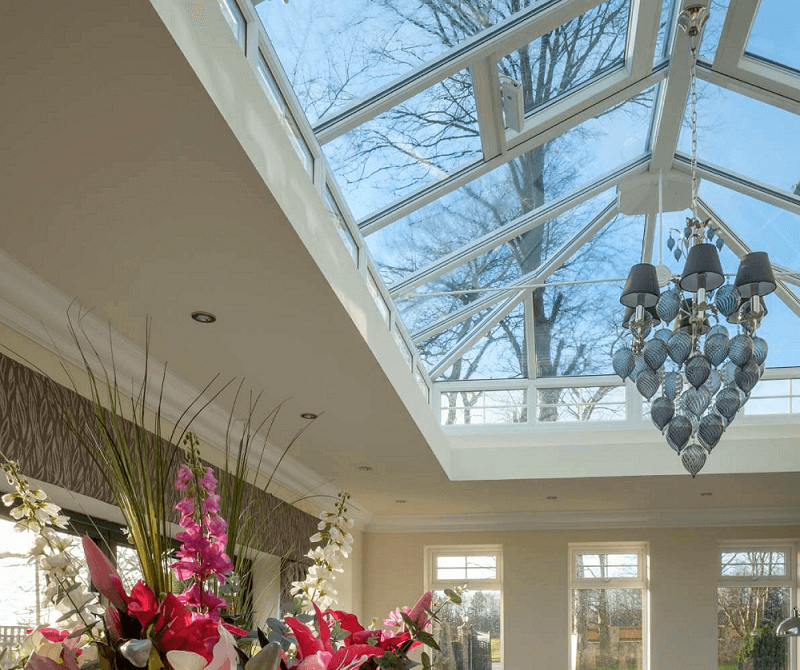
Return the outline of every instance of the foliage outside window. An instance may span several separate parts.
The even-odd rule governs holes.
[[[593,544],[570,545],[570,661],[572,670],[643,670],[648,667],[647,603],[648,592],[647,577],[647,546],[643,543],[617,543],[601,545]]]
[[[502,553],[499,547],[426,547],[426,570],[428,587],[439,600],[446,600],[445,589],[452,589],[466,585],[467,589],[461,596],[463,602],[458,606],[448,603],[441,611],[437,638],[442,651],[442,670],[502,670]]]
[[[721,547],[718,595],[718,670],[788,670],[791,666],[787,639],[775,637],[774,629],[778,622],[790,615],[792,601],[794,573],[792,547],[778,545],[739,545]]]

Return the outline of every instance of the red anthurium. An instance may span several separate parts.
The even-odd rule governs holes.
[[[90,538],[84,535],[82,541],[84,552],[92,582],[99,592],[118,608],[125,611],[125,594],[121,579],[110,561]]]
[[[152,622],[158,612],[159,605],[156,597],[154,593],[141,579],[133,588],[130,595],[125,597],[127,607],[125,611],[136,618],[145,629]]]
[[[426,610],[430,609],[432,601],[432,592],[428,591],[420,598],[409,613],[408,616],[421,630],[430,622]]]
[[[154,637],[159,638],[158,648],[162,651],[180,650],[193,652],[203,656],[210,663],[213,657],[213,649],[219,638],[218,623],[207,617],[202,617],[192,620],[192,614],[180,601],[175,595],[170,593],[164,599],[159,606]]]
[[[284,621],[292,630],[297,641],[298,653],[298,658],[301,660],[308,656],[312,656],[319,652],[325,651],[323,643],[319,640],[307,626],[295,618],[291,617],[285,617]]]
[[[327,670],[336,670],[341,668],[345,668],[364,656],[368,659],[375,656],[383,656],[384,650],[379,647],[367,645],[350,645],[342,648],[333,654],[327,665]]]
[[[352,634],[361,632],[365,630],[358,620],[356,615],[342,611],[336,610],[329,610],[324,613],[339,622],[339,627],[343,630],[349,631]],[[350,636],[345,641],[346,644]]]
[[[331,635],[330,628],[327,622],[324,618],[319,608],[316,603],[312,603],[315,610],[319,634],[319,638],[323,645],[323,649],[328,652],[333,653],[334,649],[331,643]]]

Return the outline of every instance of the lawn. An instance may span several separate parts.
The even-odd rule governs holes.
[[[500,648],[500,639],[491,639],[491,661],[494,663],[498,663],[501,661]]]

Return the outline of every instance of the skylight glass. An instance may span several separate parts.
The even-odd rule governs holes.
[[[710,12],[706,25],[703,31],[703,36],[699,52],[699,57],[713,63],[721,37],[730,1],[731,0],[711,0],[709,8]]]
[[[556,97],[576,88],[624,64],[624,57],[629,19],[630,0],[606,0],[578,17],[502,58],[498,63],[498,73],[521,84],[523,89],[524,108],[526,115]]]
[[[385,228],[367,237],[367,242],[379,265],[391,265],[392,240],[403,239],[434,226],[488,232],[595,179],[644,153],[647,137],[654,92],[652,88],[600,116],[576,126],[554,140],[538,147],[453,191]],[[459,243],[449,245],[440,255],[459,247]],[[352,191],[351,199],[359,197],[358,191]]]
[[[747,53],[796,71],[800,71],[800,24],[797,20],[797,12],[798,8],[795,0],[763,0],[759,6],[746,48]]]
[[[528,369],[525,339],[524,316],[524,308],[521,302],[510,314],[500,321],[440,377],[439,381],[466,379],[495,379],[528,378]]]
[[[493,0],[467,0],[455,2],[421,2],[417,0],[338,0],[331,2],[316,0],[293,0],[286,4],[275,0],[256,3],[256,10],[311,123],[337,112],[403,74],[485,29],[503,21],[515,12],[536,4],[528,0],[517,2],[497,2]]]
[[[477,160],[481,155],[481,144],[470,73],[465,70],[439,83],[323,146],[331,168],[356,218],[360,218],[465,164]]]
[[[621,327],[623,308],[619,302],[619,297],[631,266],[641,261],[641,244],[643,236],[645,217],[618,215],[582,247],[579,251],[563,268],[552,275],[549,282],[552,286],[534,291],[535,346],[537,361],[537,376],[546,377],[613,374],[611,356],[614,346],[626,332]],[[558,285],[557,282],[583,281],[591,279],[620,279],[620,281]]]
[[[671,47],[671,39],[675,21],[674,11],[676,7],[675,0],[662,0],[662,4],[656,46],[654,53],[654,66],[669,56]]]
[[[790,269],[800,271],[800,216],[713,183],[703,179],[699,191],[700,196],[721,219],[753,250],[767,251],[771,261]]]
[[[574,237],[582,228],[616,197],[615,190],[609,190],[507,243],[499,246],[471,261],[462,264],[419,287],[413,297],[399,298],[396,302],[407,328],[413,333],[431,325],[441,318],[488,296],[499,294],[468,291],[475,288],[505,287],[523,275],[538,268]],[[394,239],[391,256],[383,257],[387,263],[394,260],[394,264],[382,266],[383,275],[389,284],[394,278],[406,276],[409,270],[436,258],[443,248],[450,248],[452,238],[465,244],[482,234],[479,221],[478,227],[472,230],[466,225],[452,227],[432,225],[412,229],[408,239]],[[436,295],[426,298],[416,297],[420,295],[461,291],[454,295]],[[407,233],[402,228],[397,234]]]
[[[800,116],[718,86],[707,83],[699,87],[698,116],[698,155],[700,160],[711,162],[747,177],[753,178],[791,193],[800,180],[800,167],[791,158],[800,155]],[[691,135],[687,116],[684,122],[678,149],[689,155],[691,149]]]
[[[441,361],[447,353],[460,340],[490,312],[492,308],[487,308],[466,319],[458,324],[418,344],[418,349],[420,357],[425,364],[428,371],[432,369]]]

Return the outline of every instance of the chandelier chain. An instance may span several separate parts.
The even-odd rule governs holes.
[[[691,162],[691,176],[692,202],[691,202],[693,218],[697,219],[698,186],[697,173],[697,92],[696,77],[697,47],[693,42],[691,50],[691,70],[690,74],[691,82],[690,122],[691,126],[691,149],[692,153]]]

